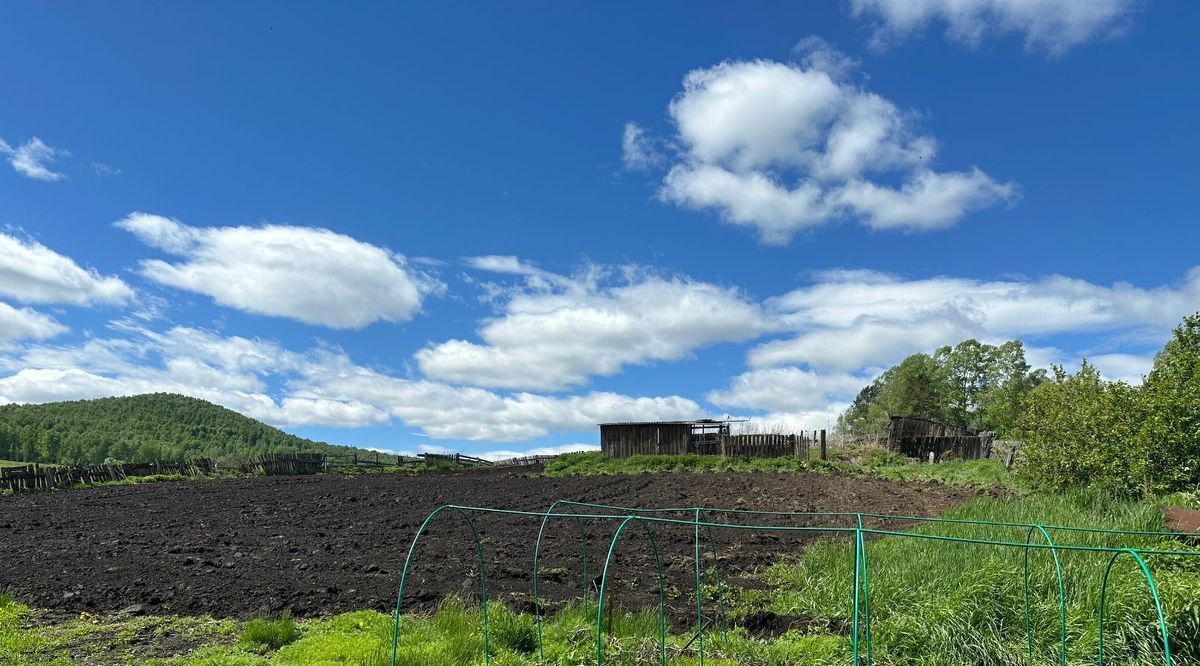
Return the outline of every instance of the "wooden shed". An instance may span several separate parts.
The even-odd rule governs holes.
[[[707,442],[715,442],[722,436],[729,436],[729,422],[709,419],[687,421],[634,422],[600,423],[601,450],[607,457],[622,457],[644,454],[677,455],[700,452]]]

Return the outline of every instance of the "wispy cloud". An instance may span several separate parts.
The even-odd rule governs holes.
[[[1123,32],[1136,9],[1143,3],[1137,0],[994,0],[851,0],[852,15],[870,20],[875,26],[870,45],[879,50],[924,30],[930,25],[940,23],[945,25],[947,39],[974,47],[987,38],[1012,33],[1023,35],[1027,50],[1059,55],[1087,41],[1114,36]]]
[[[44,181],[58,181],[67,178],[63,172],[53,171],[51,167],[58,158],[69,156],[69,151],[49,146],[36,136],[26,142],[13,146],[0,139],[0,154],[8,155],[8,162],[16,172],[32,179]]]

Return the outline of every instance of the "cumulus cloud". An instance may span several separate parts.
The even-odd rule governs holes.
[[[205,399],[278,426],[315,425],[346,427],[384,425],[398,421],[435,438],[501,441],[521,441],[561,431],[591,430],[599,422],[628,418],[649,420],[695,418],[704,412],[695,401],[677,396],[645,397],[598,392],[562,397],[522,393],[506,396],[487,390],[408,378],[355,364],[344,351],[325,347],[296,353],[270,341],[223,335],[200,329],[178,326],[159,332],[127,322],[115,322],[115,336],[58,346],[32,344],[0,354],[0,404],[79,399],[162,391],[179,393]]]
[[[778,413],[808,413],[822,411],[837,397],[855,393],[870,381],[870,377],[842,373],[824,374],[795,367],[786,367],[750,371],[733,378],[726,388],[709,392],[705,399],[719,407],[762,410]]]
[[[358,366],[330,364],[307,377],[304,382],[292,387],[299,395],[327,396],[364,402],[378,406],[408,425],[419,427],[432,438],[503,441],[517,441],[543,437],[553,432],[591,430],[600,422],[625,419],[638,420],[657,420],[695,418],[704,412],[693,400],[676,396],[656,397],[633,397],[610,392],[595,392],[560,397],[526,393],[503,395],[483,388],[455,386],[439,382],[401,378]]]
[[[0,154],[7,155],[9,163],[16,172],[32,179],[46,181],[58,181],[66,178],[65,174],[52,170],[51,167],[58,158],[71,154],[66,150],[52,147],[46,144],[37,136],[27,141],[14,147],[0,139]]]
[[[156,259],[141,261],[140,274],[163,285],[207,295],[221,305],[257,314],[292,318],[310,324],[339,329],[359,329],[377,321],[406,322],[418,312],[425,296],[442,291],[441,283],[407,265],[404,256],[326,229],[276,225],[194,228],[174,219],[145,213],[133,213],[115,223],[149,245],[183,259],[174,263]]]
[[[511,389],[556,390],[586,382],[590,375],[613,375],[627,365],[684,358],[694,350],[714,343],[740,341],[758,336],[767,327],[758,306],[733,289],[683,278],[667,278],[631,268],[612,280],[594,273],[571,280],[557,275],[553,281],[538,273],[533,288],[513,291],[502,306],[502,314],[485,322],[478,333],[483,342],[455,339],[428,346],[414,355],[423,373],[431,379],[476,386]]]
[[[53,337],[62,333],[66,332],[67,328],[51,317],[29,308],[15,308],[0,301],[0,343],[9,342],[22,339],[41,339]]]
[[[660,193],[661,199],[688,208],[716,211],[727,222],[754,228],[764,243],[785,244],[796,232],[843,219],[856,220],[875,229],[927,230],[951,226],[969,212],[1015,198],[1016,185],[1000,182],[973,166],[963,171],[936,171],[933,166],[938,144],[932,137],[919,131],[916,114],[902,110],[891,101],[844,80],[856,63],[819,40],[810,39],[800,45],[804,56],[800,64],[768,61],[731,61],[689,72],[668,110],[678,135],[673,140],[682,150],[665,175]]]
[[[970,46],[976,46],[986,38],[1013,33],[1024,35],[1026,49],[1059,55],[1091,39],[1111,37],[1126,29],[1129,19],[1140,3],[1135,0],[1043,0],[1036,2],[1025,0],[851,0],[851,10],[856,17],[868,19],[875,24],[871,43],[873,47],[882,48],[922,31],[932,24],[945,24],[947,39]]]
[[[33,240],[0,232],[0,294],[27,303],[46,303],[83,305],[124,303],[132,298],[134,291],[118,278],[98,274],[95,270],[82,268],[74,261]]]

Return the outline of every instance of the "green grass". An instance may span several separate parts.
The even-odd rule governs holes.
[[[621,458],[609,458],[598,452],[585,452],[565,454],[547,463],[542,474],[551,477],[682,472],[758,471],[773,472],[789,472],[806,471],[822,473],[831,472],[860,476],[871,476],[898,481],[931,481],[957,485],[969,485],[981,487],[1000,487],[1023,493],[1029,490],[1027,484],[996,460],[952,461],[931,464],[910,462],[900,456],[877,448],[839,450],[832,452],[830,461],[811,460],[803,461],[790,457],[768,458],[723,458],[715,456],[683,455],[640,455]]]
[[[1022,549],[888,537],[869,544],[874,651],[881,664],[1022,664],[1027,646],[1024,629]],[[847,542],[830,540],[809,549],[799,561],[778,563],[763,571],[769,590],[743,593],[739,607],[849,621],[852,615],[847,588],[852,575],[852,553]],[[950,511],[945,518],[1076,525],[1132,530],[1163,530],[1161,508],[1153,504],[1116,500],[1090,493],[1016,499],[979,499]],[[1106,662],[1125,664],[1162,664],[1162,656],[1150,594],[1132,558],[1119,561],[1110,579],[1109,614],[1105,642]],[[1200,558],[1157,557],[1149,560],[1167,607],[1175,663],[1196,663],[1200,656]],[[1069,664],[1095,663],[1100,580],[1109,555],[1063,551],[1060,556],[1065,578]],[[1032,611],[1036,663],[1057,663],[1060,643],[1057,583],[1049,551],[1038,551],[1031,555],[1031,582],[1035,600]],[[1169,538],[1054,533],[1059,544],[1180,549],[1183,543]],[[1024,542],[1026,529],[941,524],[923,526],[914,531],[957,537]]]
[[[258,653],[266,653],[277,650],[295,641],[300,638],[301,632],[295,621],[290,614],[286,614],[279,619],[256,619],[248,621],[242,629],[240,640],[240,646],[251,652]]]

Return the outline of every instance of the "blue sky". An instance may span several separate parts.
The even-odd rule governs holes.
[[[231,4],[179,5],[5,3],[0,14],[0,402],[34,402],[166,390],[202,396],[305,436],[393,450],[521,451],[596,441],[595,421],[736,414],[799,427],[825,427],[873,374],[909,354],[964,339],[1023,339],[1038,365],[1093,359],[1107,376],[1137,381],[1179,317],[1200,309],[1197,182],[1200,8],[1193,3],[1051,0],[1033,13],[1014,0],[853,0],[841,3],[615,3]]]

